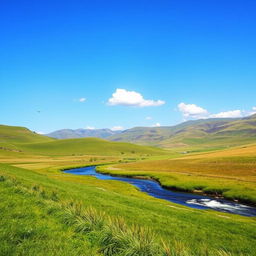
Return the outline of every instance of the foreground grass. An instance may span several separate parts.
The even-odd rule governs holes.
[[[31,240],[22,242],[20,247],[27,245],[20,255],[38,255],[45,250],[42,245],[38,247],[38,254],[33,251],[32,245],[34,240],[38,243],[43,240],[43,234],[49,232],[49,236],[46,236],[48,243],[52,243],[52,250],[57,253],[53,255],[60,255],[57,241],[52,230],[62,230],[64,241],[66,235],[70,234],[69,241],[77,246],[77,250],[72,251],[72,246],[68,247],[68,243],[63,245],[68,253],[62,255],[97,255],[96,252],[105,255],[159,255],[155,253],[162,255],[250,255],[256,254],[255,237],[256,224],[254,218],[249,218],[209,211],[201,211],[180,206],[161,200],[156,199],[139,192],[131,185],[119,182],[98,180],[92,177],[80,177],[61,173],[56,171],[47,173],[12,167],[7,165],[0,165],[0,174],[8,179],[17,180],[18,188],[4,188],[1,194],[7,197],[5,205],[1,206],[5,217],[0,221],[5,221],[2,226],[1,234],[11,231],[9,235],[3,236],[5,251],[10,251],[9,255],[18,255],[11,251],[13,247],[8,237],[15,236],[19,231],[15,226],[11,229],[8,223],[19,222],[21,230],[29,229],[35,222],[38,227],[38,235]],[[20,221],[20,217],[12,214],[16,211],[22,213],[26,216],[24,220]],[[142,248],[146,253],[132,253]],[[45,226],[47,231],[40,231],[41,226]],[[155,254],[150,254],[146,248],[150,248]],[[85,254],[79,252],[80,248],[84,248]],[[98,226],[101,231],[104,230],[104,235],[98,231]],[[31,207],[31,214],[26,214]],[[131,252],[131,254],[120,254],[126,252]],[[25,187],[25,193],[20,187]],[[95,225],[93,216],[96,216]],[[6,184],[6,180],[0,184]],[[153,241],[148,237],[154,237]],[[33,190],[32,194],[27,192]],[[81,245],[82,240],[85,244]],[[52,255],[47,253],[43,255]],[[137,236],[141,232],[141,236]]]
[[[93,255],[97,255],[97,251],[86,238],[75,233],[72,228],[63,224],[55,218],[48,214],[49,205],[41,198],[28,193],[21,184],[16,184],[10,180],[7,180],[1,176],[0,189],[1,197],[0,210],[1,214],[0,225],[0,238],[1,242],[0,247],[0,255],[8,256],[9,255],[50,255],[84,255],[85,251]]]
[[[37,185],[30,187],[21,183],[16,179],[0,176],[0,190],[2,194],[7,195],[2,205],[3,217],[0,233],[4,242],[0,247],[0,255],[88,255],[91,253],[94,255],[143,255],[147,256],[174,255],[179,248],[170,249],[164,244],[156,241],[155,235],[150,229],[146,229],[139,226],[128,227],[122,218],[109,218],[103,212],[99,212],[92,208],[85,209],[82,204],[74,201],[62,201],[58,196],[56,190],[51,191]],[[5,209],[12,210],[11,217]],[[181,251],[185,252],[186,250],[183,246]],[[61,233],[57,233],[59,228]],[[33,225],[35,220],[36,225]]]

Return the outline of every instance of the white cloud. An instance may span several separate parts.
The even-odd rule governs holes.
[[[212,114],[208,117],[213,118],[234,118],[243,117],[244,115],[242,111],[240,110],[231,110],[233,111],[229,111],[221,112],[216,114]]]
[[[256,114],[256,106],[251,108],[253,109],[247,113],[249,114],[247,115],[252,115]]]
[[[80,97],[79,102],[85,102],[86,100],[86,98],[81,98]]]
[[[44,135],[45,133],[40,131],[36,131],[37,134]]]
[[[115,126],[110,129],[113,131],[120,131],[124,130],[124,127],[120,126]]]
[[[159,123],[157,123],[152,126],[154,127],[160,127],[162,125]]]
[[[144,119],[148,120],[152,120],[152,117],[149,116]]]
[[[190,104],[180,103],[178,106],[179,111],[183,114],[184,120],[186,120],[189,118],[196,119],[215,118],[239,118],[251,115],[256,114],[256,105],[254,108],[253,106],[251,111],[245,111],[237,109],[238,110],[233,110],[220,112],[215,114],[211,114],[205,109],[194,104]]]
[[[114,106],[114,105],[133,106],[141,107],[158,106],[165,104],[165,102],[161,100],[148,100],[144,99],[142,95],[140,93],[133,91],[128,91],[124,89],[116,89],[116,90],[112,95],[112,97],[108,100],[108,104]]]
[[[87,126],[86,129],[92,130],[97,129],[95,127],[91,126]]]
[[[180,112],[182,112],[183,116],[186,118],[192,117],[193,118],[200,118],[205,117],[208,113],[209,112],[205,109],[194,104],[189,104],[181,103],[177,105]]]

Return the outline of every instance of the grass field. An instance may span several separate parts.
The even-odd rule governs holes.
[[[35,154],[48,155],[75,155],[84,154],[101,155],[101,154],[114,156],[113,155],[135,155],[145,156],[160,155],[165,153],[165,151],[161,149],[151,147],[143,146],[127,143],[120,143],[107,141],[102,139],[92,138],[83,138],[81,139],[71,139],[59,140],[48,142],[27,144],[23,144],[20,148],[24,151]]]
[[[140,192],[133,186],[123,182],[99,180],[93,177],[65,174],[61,170],[70,167],[105,164],[101,169],[117,173],[135,175],[148,175],[159,179],[165,185],[176,186],[183,189],[209,189],[210,185],[222,189],[217,193],[238,193],[243,199],[246,195],[250,201],[255,200],[255,145],[208,153],[182,155],[178,153],[124,143],[109,143],[103,140],[87,139],[41,142],[17,142],[5,139],[5,143],[18,147],[19,151],[8,148],[0,149],[0,188],[2,199],[0,205],[1,216],[0,223],[0,255],[100,255],[187,256],[228,256],[232,255],[251,256],[256,254],[256,219],[208,210],[200,210],[184,207],[167,201],[154,198]]]
[[[114,174],[120,174],[140,176],[148,176],[158,180],[163,186],[186,191],[192,191],[203,192],[211,194],[221,195],[230,199],[235,199],[256,205],[256,144],[240,147],[208,153],[194,154],[182,157],[160,160],[145,161],[133,163],[115,165],[114,167],[102,167],[97,169],[103,172],[108,172]]]
[[[13,225],[11,230],[5,218],[1,219],[1,227],[9,232],[5,235],[5,241],[9,241],[17,233],[32,229],[36,234],[21,239],[20,245],[28,254],[32,255],[34,251],[32,249],[33,240],[37,240],[45,236],[51,248],[61,254],[58,250],[59,244],[54,242],[54,235],[51,230],[58,232],[58,228],[66,230],[73,225],[62,227],[63,222],[59,216],[54,214],[44,217],[49,211],[46,201],[53,197],[60,203],[72,200],[80,203],[85,207],[92,207],[98,211],[103,211],[112,218],[122,217],[127,225],[131,226],[135,224],[152,230],[156,237],[156,242],[160,244],[162,238],[168,246],[176,251],[180,250],[188,255],[214,255],[222,249],[235,255],[253,255],[256,250],[254,241],[256,224],[253,218],[249,218],[210,211],[202,211],[179,206],[162,200],[155,199],[137,191],[133,186],[119,182],[98,180],[92,177],[79,177],[61,173],[57,171],[48,173],[42,171],[38,172],[5,165],[0,165],[0,174],[5,180],[1,182],[2,195],[14,196],[13,200],[8,200],[1,204],[4,214],[15,222],[20,222],[19,226]],[[85,237],[74,237],[74,243],[81,243],[80,239],[86,239],[86,243],[90,250],[94,248],[100,248],[99,239],[95,238],[91,241],[92,232],[86,232]],[[45,227],[41,230],[41,222],[47,222],[52,228]],[[22,209],[28,207],[34,210],[28,215]],[[69,253],[72,249],[72,244],[64,243]],[[3,250],[13,250],[11,244],[6,244]],[[36,202],[38,195],[40,195],[39,199],[46,204],[45,209],[41,202]],[[16,209],[10,217],[10,207]],[[69,255],[78,255],[78,249]],[[33,225],[34,220],[38,223],[38,227]],[[15,180],[8,183],[9,178]],[[40,192],[28,193],[35,190]],[[40,216],[33,215],[34,211]],[[61,237],[65,237],[65,231]],[[37,249],[43,249],[43,245]],[[15,211],[20,213],[15,215]]]

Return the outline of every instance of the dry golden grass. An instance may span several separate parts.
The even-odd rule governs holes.
[[[250,182],[256,182],[256,145],[251,146],[246,147],[207,153],[185,156],[180,158],[160,160],[147,161],[132,163],[115,165],[117,166],[115,168],[131,170],[132,171],[149,171],[165,173],[171,173],[190,174],[202,176],[213,177],[218,177],[230,179],[237,179]]]
[[[242,147],[208,153],[196,154],[179,157],[179,158],[159,160],[144,161],[133,163],[122,164],[116,165],[112,168],[105,169],[101,170],[115,174],[142,175],[149,176],[158,180],[164,185],[173,188],[190,191],[197,190],[203,190],[204,192],[221,194],[229,198],[243,200],[247,202],[251,202],[256,203],[256,145],[250,145]]]

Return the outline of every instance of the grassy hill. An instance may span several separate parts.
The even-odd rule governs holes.
[[[167,152],[161,149],[146,146],[142,146],[129,143],[119,142],[114,142],[101,139],[97,138],[83,138],[81,139],[74,139],[58,140],[49,142],[37,143],[25,144],[21,146],[22,150],[31,153],[50,155],[76,155],[80,154],[99,155],[135,155],[156,155],[167,154]]]
[[[171,127],[139,127],[130,129],[125,131],[120,134],[109,137],[108,139],[115,141],[127,141],[132,143],[136,143],[144,145],[151,145],[168,148],[175,148],[179,147],[185,149],[199,148],[204,149],[215,149],[236,146],[256,142],[256,115],[252,115],[252,116],[240,119],[207,119],[190,121]]]
[[[2,125],[1,125],[0,126],[0,148],[3,149],[12,151],[13,150],[19,150],[19,146],[20,144],[29,143],[34,143],[47,142],[54,141],[54,139],[35,133],[24,127]]]
[[[7,152],[10,154],[14,152],[20,152],[29,154],[44,155],[92,155],[125,156],[148,156],[166,154],[168,153],[162,149],[121,142],[114,142],[96,138],[88,138],[72,139],[58,140],[37,134],[24,127],[19,127],[0,125],[0,150]]]

